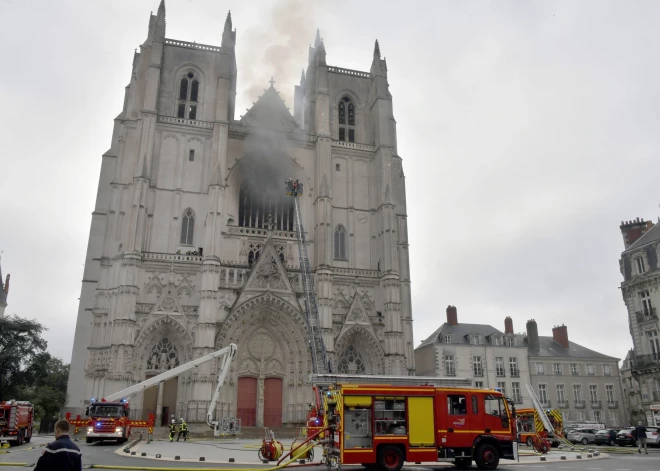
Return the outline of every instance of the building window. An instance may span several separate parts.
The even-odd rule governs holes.
[[[646,317],[650,316],[651,315],[653,310],[650,297],[650,292],[648,291],[644,291],[639,293],[640,298],[643,312],[644,312]]]
[[[339,140],[342,141],[355,142],[355,107],[351,99],[345,96],[339,103],[338,107],[339,123]]]
[[[512,337],[507,337],[505,340],[506,347],[507,346],[515,346],[515,339]]]
[[[259,260],[260,252],[263,246],[259,243],[250,243],[248,246],[248,266],[251,267]]]
[[[505,375],[505,370],[504,361],[503,357],[496,357],[495,360],[496,372],[496,376],[500,377],[504,377]]]
[[[497,387],[504,396],[506,396],[506,383],[504,382],[497,382]]]
[[[577,421],[580,422],[584,422],[585,418],[585,416],[584,411],[577,411],[576,413]]]
[[[589,390],[590,400],[593,404],[594,403],[598,402],[598,394],[597,385],[589,385]]]
[[[539,397],[539,401],[543,404],[548,404],[547,388],[547,384],[540,384],[538,385]]]
[[[606,376],[610,376],[611,374],[611,367],[609,364],[605,364],[604,366],[603,364],[603,375]]]
[[[445,334],[444,337],[444,343],[450,344],[451,342],[452,344],[452,336],[449,334]]]
[[[616,398],[615,394],[614,387],[613,385],[605,385],[606,389],[607,401],[609,404],[613,404],[616,402]]]
[[[334,245],[335,259],[346,260],[345,240],[345,236],[346,232],[343,225],[338,225],[335,230],[334,237]]]
[[[536,365],[536,374],[540,375],[544,375],[545,373],[544,367],[544,363],[540,362],[536,362],[535,367]]]
[[[596,423],[601,424],[602,422],[602,412],[600,411],[592,411],[593,419]]]
[[[336,169],[336,171],[340,171],[340,167],[341,168],[339,163],[336,163],[335,167]]]
[[[491,344],[495,346],[499,346],[502,345],[501,338],[496,336],[491,338]]]
[[[519,382],[512,382],[512,391],[514,403],[520,404],[522,401],[521,391]]]
[[[650,353],[655,356],[657,359],[660,354],[660,342],[658,338],[658,334],[657,330],[651,330],[646,332],[649,339]]]
[[[195,154],[195,150],[194,149],[190,149],[189,152],[189,161],[194,161]]]
[[[363,361],[362,357],[357,351],[353,345],[350,345],[342,355],[339,361],[338,365],[339,373],[346,374],[365,374],[365,365]]]
[[[577,403],[582,403],[583,401],[583,394],[581,385],[577,384],[573,385],[574,399]]]
[[[484,385],[483,381],[475,381],[475,388],[483,388],[484,386]]]
[[[618,425],[618,414],[615,412],[610,412],[610,426],[615,427]]]
[[[445,375],[448,376],[455,376],[455,372],[454,357],[451,355],[447,355],[444,357],[445,369]]]
[[[517,359],[518,358],[512,357],[509,358],[510,368],[510,373],[511,377],[519,377],[519,373]]]
[[[473,345],[479,345],[479,336],[477,335],[471,335],[470,339],[470,343]]]
[[[199,80],[191,70],[180,81],[177,105],[177,118],[187,118],[195,121],[198,106]]]
[[[161,371],[165,371],[179,366],[178,352],[175,346],[171,343],[167,337],[160,340],[153,348],[147,360],[147,370]]]
[[[642,258],[641,256],[636,258],[636,262],[637,274],[643,274],[645,271],[645,266],[643,256]]]
[[[577,363],[571,363],[570,366],[571,374],[574,375],[579,375],[579,368]]]
[[[566,402],[565,388],[565,384],[557,384],[556,387],[557,395],[557,399],[558,403],[563,404]]]
[[[193,245],[194,221],[194,214],[192,209],[188,208],[184,213],[182,220],[181,232],[181,236],[180,243],[184,245]]]
[[[476,356],[474,357],[473,358],[473,370],[474,376],[483,376],[483,372],[481,356]]]
[[[563,365],[560,363],[554,363],[553,366],[553,371],[555,375],[562,375],[563,373]]]
[[[595,373],[595,369],[593,364],[587,364],[587,374],[590,375],[594,375]]]

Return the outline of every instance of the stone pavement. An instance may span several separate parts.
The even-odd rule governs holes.
[[[114,451],[117,455],[134,458],[139,457],[150,460],[193,462],[198,463],[202,461],[209,463],[265,466],[265,468],[273,466],[277,463],[263,464],[259,459],[257,453],[261,445],[261,440],[256,439],[227,438],[223,439],[207,439],[172,442],[168,440],[158,439],[151,442],[141,441],[130,448],[129,453],[124,452],[124,446]],[[543,456],[522,449],[520,461],[516,462],[505,460],[501,461],[501,465],[530,464],[540,464],[544,462],[558,462],[562,461],[593,460],[609,456],[603,453],[598,454],[587,451],[574,451],[554,450]],[[284,446],[284,454],[289,451],[293,439],[278,439]],[[405,466],[438,466],[444,463],[410,463]],[[315,451],[314,462],[319,463],[321,456],[321,449],[316,446]],[[295,442],[300,443],[301,439]]]

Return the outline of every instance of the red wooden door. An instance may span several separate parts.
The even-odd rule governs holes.
[[[266,378],[264,381],[264,427],[282,427],[282,378]]]
[[[257,379],[250,377],[242,377],[238,379],[237,419],[238,417],[241,421],[241,425],[245,427],[252,427],[256,425],[256,414],[257,392]]]

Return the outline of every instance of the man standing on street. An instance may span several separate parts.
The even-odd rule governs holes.
[[[73,443],[69,437],[69,422],[66,420],[58,420],[55,425],[55,436],[56,440],[48,444],[42,455],[39,459],[33,471],[81,471],[82,467],[81,461],[82,454],[79,448]]]
[[[646,433],[646,429],[640,420],[635,428],[636,435],[638,442],[638,453],[641,454],[641,449],[643,445],[645,450],[645,454],[648,454],[647,442]]]

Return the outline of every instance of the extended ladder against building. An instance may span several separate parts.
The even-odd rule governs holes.
[[[303,288],[305,296],[305,305],[308,327],[308,339],[312,357],[313,369],[313,373],[325,373],[330,371],[330,366],[327,359],[326,349],[321,335],[317,304],[315,295],[313,282],[306,244],[305,234],[300,211],[299,198],[303,193],[303,184],[296,180],[290,179],[285,182],[287,195],[293,197],[294,202],[295,222],[300,259],[300,263]]]
[[[544,409],[541,404],[532,387],[529,383],[525,383],[526,388],[530,396],[532,403],[548,434],[548,436],[553,438],[560,443],[569,446],[573,445],[564,437],[560,434],[556,433],[554,428],[546,414]]]

